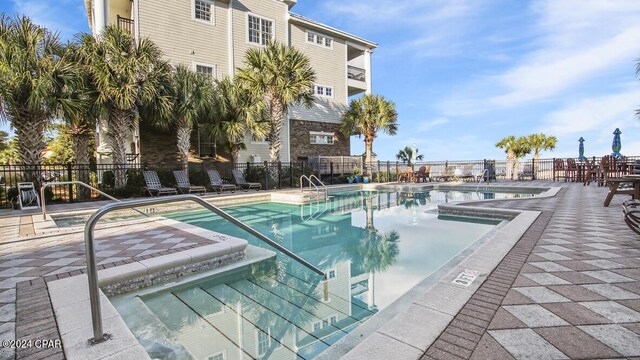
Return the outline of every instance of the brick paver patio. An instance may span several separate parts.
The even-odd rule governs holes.
[[[422,359],[579,359],[640,357],[640,239],[624,224],[620,205],[628,196],[616,196],[609,209],[602,206],[607,190],[603,188],[584,187],[580,184],[565,184],[564,188],[555,198],[534,200],[484,203],[483,206],[544,211],[540,219],[532,226],[424,355]]]
[[[3,230],[0,239],[0,318],[0,339],[53,339],[58,337],[57,330],[46,286],[47,281],[84,273],[86,268],[83,234],[79,232],[44,236],[19,237],[24,223],[12,218],[1,218],[0,225]],[[96,257],[99,269],[123,264],[142,259],[214,243],[214,241],[151,221],[121,226],[108,225],[96,230]],[[38,349],[32,348],[18,350],[17,358],[34,359],[51,359],[61,357],[61,349]],[[16,355],[13,349],[0,348],[0,359],[13,359]]]

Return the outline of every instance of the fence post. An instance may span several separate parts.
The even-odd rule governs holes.
[[[390,161],[387,161],[387,166],[386,164],[387,170],[387,175],[386,182],[390,182],[391,181],[390,176]]]
[[[67,181],[72,181],[73,179],[72,167],[72,163],[68,161],[67,166]],[[74,202],[73,187],[72,183],[68,185],[69,197],[69,202]]]
[[[300,175],[305,175],[305,163],[303,160],[301,164],[302,174]]]
[[[269,190],[269,171],[268,162],[266,161],[264,161],[264,174],[265,190]]]
[[[555,156],[552,160],[552,181],[555,181],[556,177],[556,171],[555,166],[556,160]]]
[[[395,181],[398,181],[400,172],[399,166],[399,162],[397,160],[395,165],[396,169],[396,177]]]
[[[377,177],[377,181],[378,183],[382,182],[380,180],[380,168],[381,164],[380,160],[377,160],[377,174],[376,179]]]
[[[537,170],[535,162],[535,158],[536,157],[532,158],[532,180],[536,180],[537,176]]]
[[[333,185],[334,183],[334,164],[332,160],[330,163],[330,184]]]
[[[290,159],[289,164],[290,182],[290,188],[294,188],[294,170],[293,163]]]
[[[281,161],[278,161],[278,189],[282,189],[282,180],[281,182],[282,176],[282,165]]]

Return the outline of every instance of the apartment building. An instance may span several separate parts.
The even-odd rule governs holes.
[[[281,161],[299,161],[311,156],[350,156],[349,138],[339,133],[339,122],[351,96],[371,91],[371,55],[377,44],[291,12],[297,1],[292,0],[85,0],[89,23],[94,34],[98,34],[107,25],[115,24],[132,32],[136,38],[147,37],[157,43],[172,64],[184,64],[213,78],[233,76],[237,69],[243,67],[247,49],[264,46],[268,41],[276,41],[298,49],[306,54],[316,72],[315,92],[317,100],[311,109],[295,106],[289,110],[282,133]],[[150,162],[175,160],[178,151],[173,151],[175,141],[170,134],[162,134],[146,129],[131,132],[131,156],[141,155],[142,160]],[[248,135],[245,140],[246,148],[239,156],[239,162],[257,162],[269,159],[268,143]],[[194,156],[204,158],[212,156],[217,152],[218,144],[206,134],[195,131],[192,143]],[[102,140],[98,152],[104,154],[103,158],[108,159],[108,151]]]

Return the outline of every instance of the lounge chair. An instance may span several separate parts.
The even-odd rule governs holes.
[[[219,172],[216,170],[208,170],[207,173],[209,177],[210,182],[210,186],[211,186],[213,190],[219,193],[223,192],[225,190],[231,190],[232,193],[236,191],[236,186],[232,184],[225,183],[220,176]]]
[[[256,188],[258,192],[261,188],[263,186],[259,183],[251,182],[247,182],[242,173],[238,170],[234,169],[232,172],[234,179],[235,182],[237,186],[247,191],[252,188]]]
[[[473,165],[469,164],[463,166],[462,173],[459,177],[462,180],[466,182],[467,181],[472,181],[476,180],[476,176],[473,175]]]
[[[640,200],[628,200],[623,203],[623,207],[624,219],[629,228],[633,231],[640,235]]]
[[[166,194],[176,195],[177,191],[175,188],[165,187],[161,184],[158,176],[155,171],[144,171],[143,175],[145,182],[145,186],[143,190],[146,190],[150,196],[154,196],[154,192],[158,196]]]
[[[527,177],[532,179],[533,181],[533,172],[534,174],[533,164],[525,164],[523,167],[523,171],[519,172],[518,175],[518,180],[522,180]]]
[[[195,186],[191,185],[187,172],[183,170],[173,171],[177,186],[178,190],[182,193],[197,193],[203,195],[206,193],[206,188],[203,186]]]

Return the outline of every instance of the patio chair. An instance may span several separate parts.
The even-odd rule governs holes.
[[[398,182],[410,182],[414,180],[413,171],[410,167],[407,167],[404,172],[399,174]]]
[[[623,203],[623,210],[625,223],[628,225],[631,230],[640,235],[640,200],[628,200]]]
[[[615,159],[611,155],[607,155],[602,157],[598,169],[597,176],[598,182],[598,186],[606,186],[607,180],[611,177],[616,177],[616,172]]]
[[[149,193],[149,195],[153,197],[155,192],[156,196],[171,194],[169,195],[176,195],[177,191],[175,188],[165,187],[161,184],[158,175],[155,171],[144,171],[143,174],[146,186],[142,189],[145,190]]]
[[[225,183],[220,176],[219,172],[216,170],[208,170],[207,172],[210,181],[210,185],[215,192],[221,193],[225,190],[231,190],[232,193],[236,191],[236,186],[232,184]]]
[[[525,164],[522,171],[518,172],[518,180],[522,180],[525,178],[530,178],[533,180],[534,171],[533,166],[533,164]]]
[[[553,170],[553,181],[559,181],[560,178],[562,178],[566,181],[567,177],[566,172],[566,168],[565,163],[563,159],[554,159]]]
[[[591,181],[597,181],[598,169],[598,168],[595,164],[595,158],[590,163],[588,157],[586,160],[585,158],[584,171],[584,179],[583,186],[585,186],[590,185]]]
[[[575,159],[569,157],[566,161],[565,175],[566,181],[576,182],[578,178],[578,168]]]
[[[431,179],[430,175],[431,169],[431,165],[427,166],[429,167],[422,165],[419,169],[417,174],[416,175],[416,181],[419,182],[425,182],[428,178],[430,183]]]
[[[473,181],[477,178],[473,174],[473,165],[469,164],[463,166],[462,173],[460,177],[461,180],[466,181]]]
[[[262,185],[260,183],[252,182],[247,182],[243,174],[239,170],[235,169],[232,172],[234,179],[235,182],[237,186],[245,190],[245,192],[254,187],[257,191],[261,190]]]
[[[178,190],[182,193],[197,193],[203,196],[206,192],[206,188],[203,186],[195,186],[191,185],[187,172],[183,170],[178,170],[173,172],[176,182]]]

